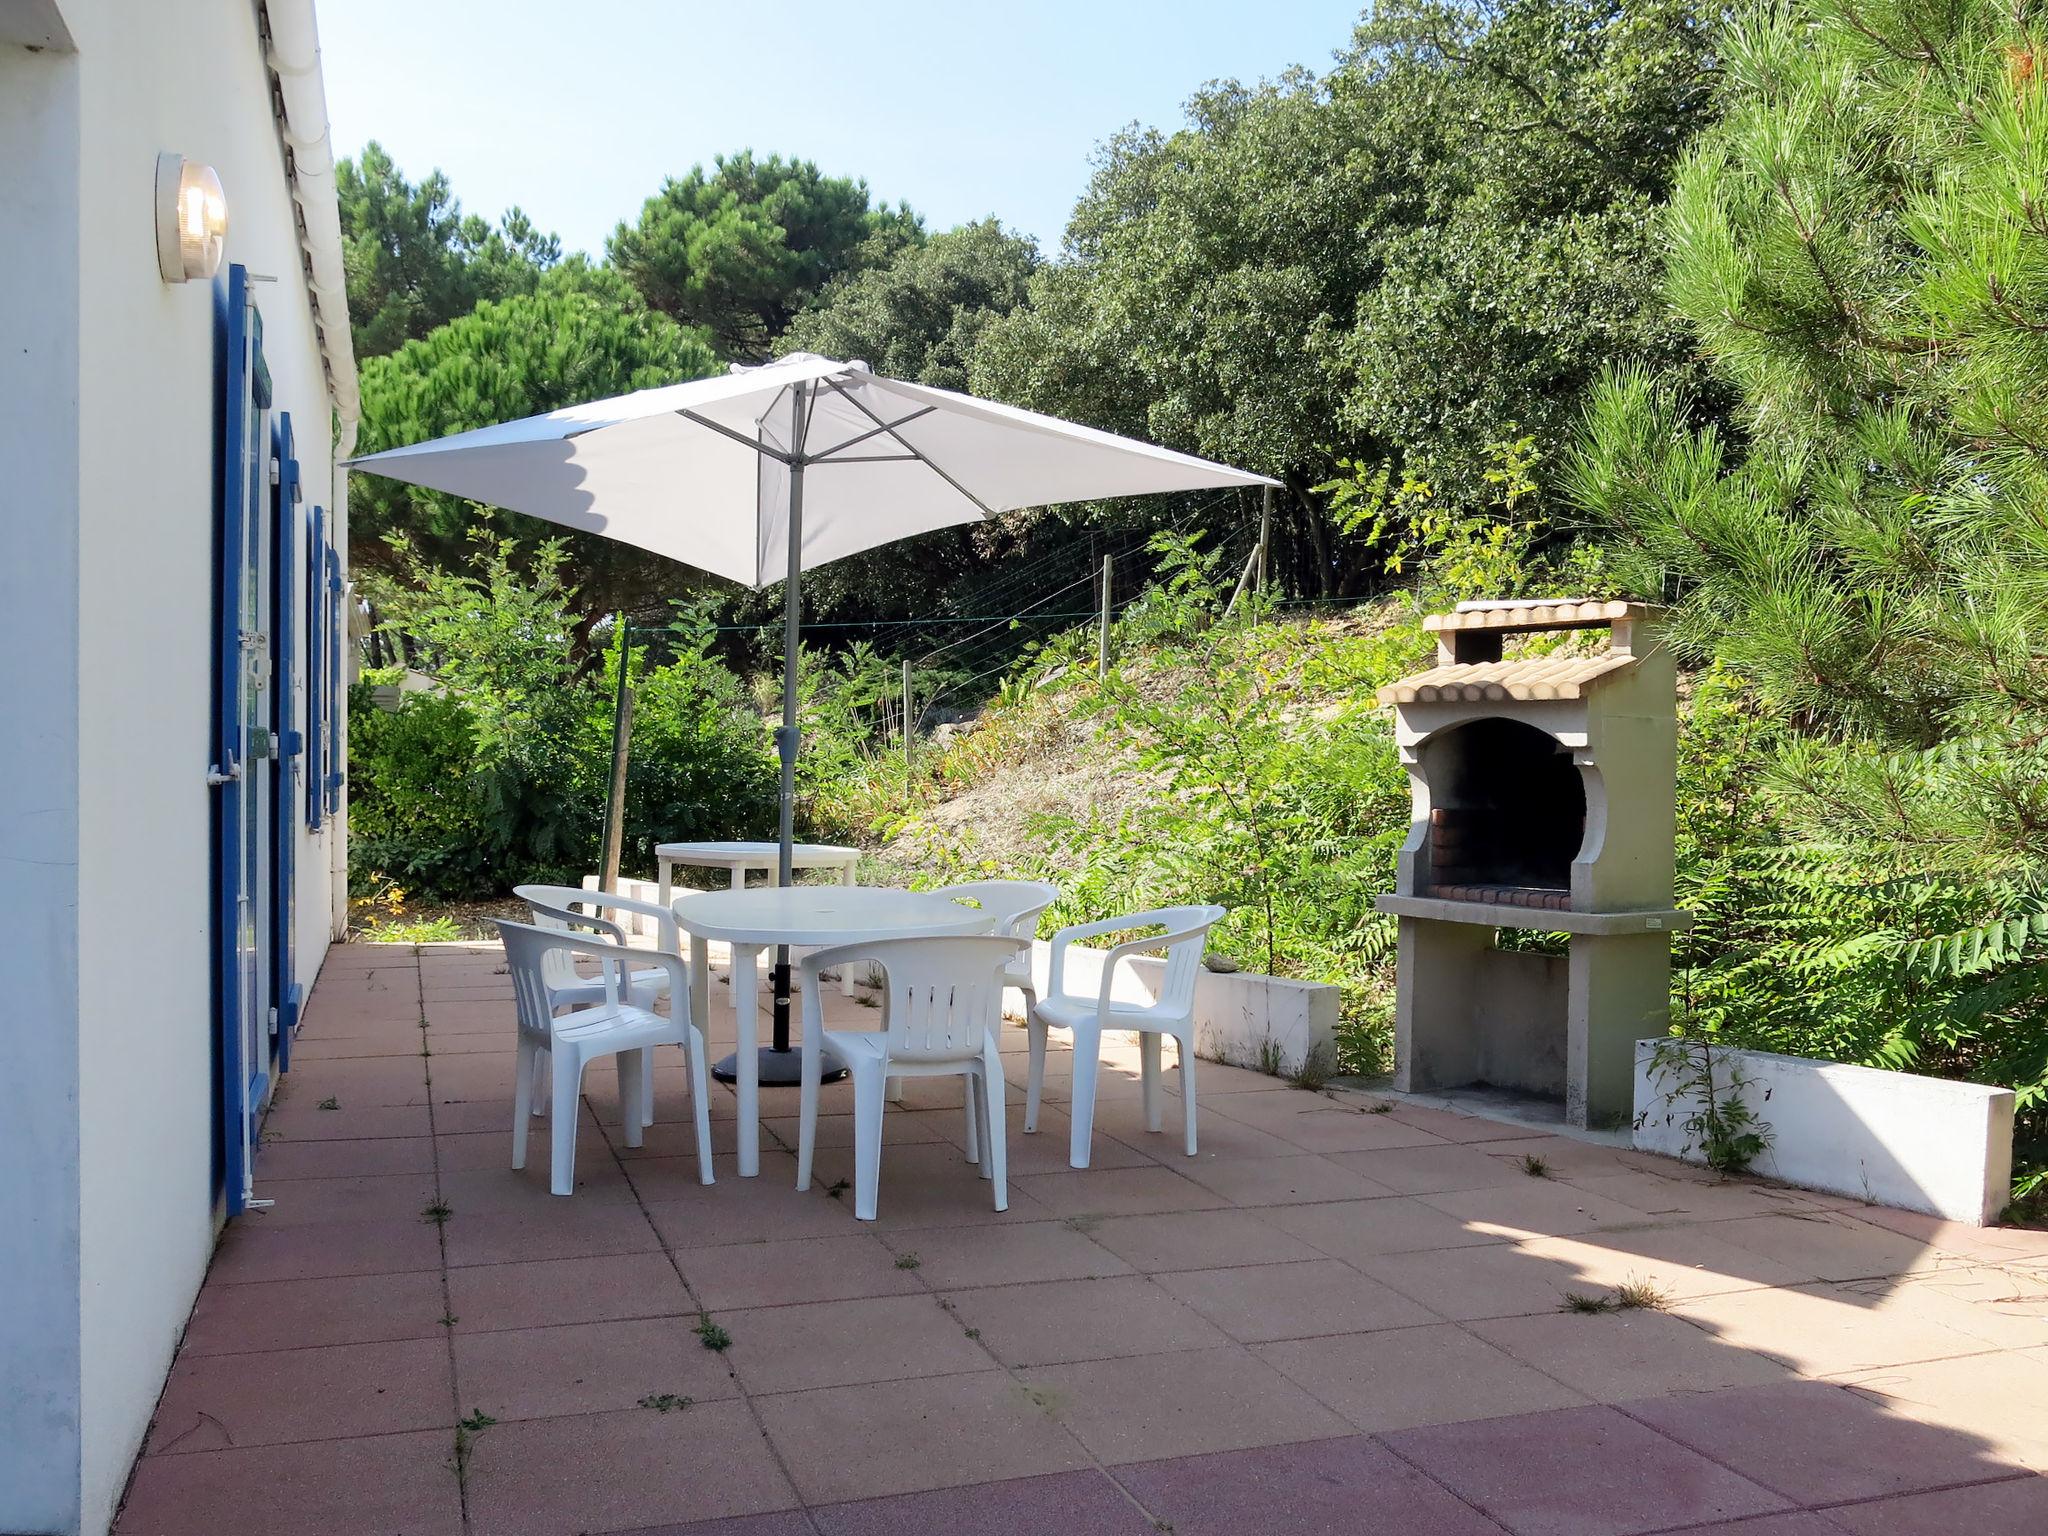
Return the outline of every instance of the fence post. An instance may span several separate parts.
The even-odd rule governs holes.
[[[902,663],[902,736],[903,758],[906,776],[906,788],[910,782],[913,762],[913,746],[914,732],[912,708],[912,663],[906,658]]]
[[[630,666],[630,625],[622,613],[619,617],[620,644],[618,682],[615,706],[613,753],[601,856],[600,890],[610,891],[616,888],[621,860],[629,746],[634,697],[628,685]]]
[[[1258,540],[1256,548],[1256,590],[1263,596],[1267,585],[1268,554],[1274,497],[1274,487],[1266,486],[1263,490]]]
[[[1101,605],[1098,644],[1098,680],[1106,680],[1109,662],[1110,631],[1112,608],[1112,556],[1105,554],[1102,561],[1101,576]]]

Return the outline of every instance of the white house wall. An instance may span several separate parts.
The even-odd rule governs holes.
[[[0,284],[0,466],[0,654],[10,659],[0,693],[0,946],[7,977],[6,1065],[0,1072],[0,1454],[0,1530],[67,1530],[75,1523],[79,1499],[78,1162],[78,1038],[67,1026],[79,970],[77,593],[78,529],[68,510],[77,503],[78,69],[74,56],[0,44],[0,207],[9,210],[7,281]]]
[[[0,44],[0,206],[34,231],[25,272],[12,234],[0,329],[10,342],[0,369],[0,456],[9,466],[7,532],[22,518],[38,523],[31,560],[0,564],[0,635],[11,641],[10,728],[0,734],[0,929],[36,962],[24,981],[9,961],[10,1008],[47,1000],[54,1029],[30,1031],[35,1071],[0,1073],[0,1145],[9,1169],[0,1215],[30,1222],[30,1312],[50,1311],[48,1388],[0,1405],[0,1530],[103,1530],[112,1516],[215,1241],[209,798],[215,438],[215,297],[210,283],[164,284],[157,270],[152,191],[156,156],[167,149],[217,168],[231,212],[226,259],[272,279],[255,287],[277,409],[291,412],[304,484],[299,551],[313,504],[334,507],[330,407],[306,291],[293,209],[252,0],[57,1],[77,51],[64,59]],[[297,831],[298,980],[309,988],[334,924],[330,837],[305,833],[301,800],[278,811]],[[0,1321],[0,1370],[14,1399],[25,1361],[17,1316]],[[76,1256],[70,1368],[64,1360],[62,1248]],[[47,346],[49,364],[24,372],[16,339]],[[43,1136],[35,1126],[76,1106],[70,1124]],[[19,1148],[42,1176],[24,1193]]]

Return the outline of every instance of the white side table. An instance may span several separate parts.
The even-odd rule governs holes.
[[[989,932],[992,915],[937,895],[889,888],[846,885],[755,889],[687,894],[673,901],[673,910],[680,929],[689,936],[693,1016],[702,1028],[708,1016],[708,942],[717,939],[730,945],[732,993],[736,1024],[737,1163],[741,1177],[754,1177],[759,1171],[758,1091],[762,1056],[775,1049],[758,1046],[759,952],[778,945],[820,947],[885,938]]]
[[[666,907],[673,901],[673,872],[677,866],[727,870],[733,891],[745,890],[747,874],[758,871],[772,877],[779,871],[779,846],[776,842],[726,841],[660,843],[654,850],[658,867],[659,901]],[[796,844],[793,850],[793,869],[836,869],[841,885],[853,885],[860,850],[838,845]]]

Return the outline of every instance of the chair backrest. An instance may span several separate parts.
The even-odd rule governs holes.
[[[626,937],[622,926],[600,915],[589,902],[594,893],[579,888],[538,885],[519,885],[513,893],[528,905],[533,926],[553,932],[599,936],[623,944]],[[540,961],[543,982],[551,991],[587,983],[591,979],[578,971],[575,952],[558,948],[546,949]]]
[[[1059,898],[1059,888],[1047,882],[1020,880],[988,880],[962,883],[937,888],[928,893],[961,902],[972,901],[983,910],[995,915],[994,934],[1033,940],[1037,933],[1037,921],[1046,908]]]
[[[1226,915],[1227,908],[1214,905],[1199,905],[1161,909],[1131,916],[1131,927],[1164,929],[1155,944],[1165,952],[1165,968],[1154,1007],[1162,1013],[1179,1014],[1190,1009],[1209,929]]]
[[[815,972],[837,965],[866,960],[883,971],[882,1004],[891,1057],[898,1060],[940,1062],[978,1058],[990,1033],[1000,1028],[1005,969],[1025,950],[1024,942],[1007,936],[957,935],[878,940],[817,952],[805,959],[806,1003],[816,996]]]
[[[505,948],[520,1030],[545,1037],[552,1037],[554,1010],[552,985],[548,979],[548,965],[553,958],[572,963],[577,952],[596,957],[602,978],[606,982],[607,1002],[615,1005],[623,994],[626,983],[624,974],[632,952],[622,944],[615,946],[577,936],[562,927],[547,927],[494,919]],[[616,948],[617,959],[608,953]]]

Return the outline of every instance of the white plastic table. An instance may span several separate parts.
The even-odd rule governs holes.
[[[732,890],[744,890],[747,874],[756,870],[773,876],[779,872],[779,845],[772,841],[702,841],[658,844],[654,850],[658,867],[659,900],[666,907],[673,900],[673,872],[677,865],[727,870]],[[841,885],[853,885],[860,851],[852,846],[799,844],[793,846],[793,869],[837,869]]]
[[[758,1094],[760,1061],[758,1042],[759,952],[778,945],[819,947],[897,937],[988,932],[992,915],[941,896],[889,888],[846,885],[701,892],[678,897],[671,906],[680,929],[689,936],[693,1017],[702,1022],[708,1018],[708,942],[719,939],[731,947],[731,983],[736,1025],[737,1162],[740,1176],[755,1177],[759,1166]]]

